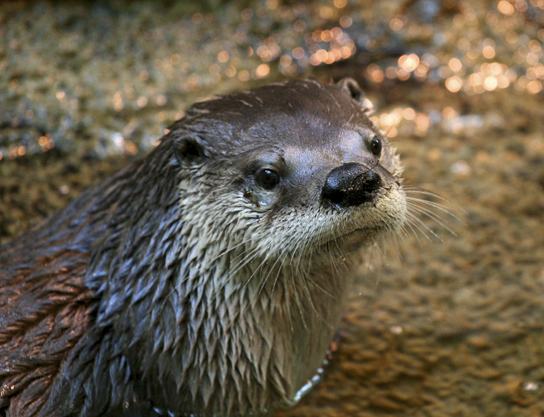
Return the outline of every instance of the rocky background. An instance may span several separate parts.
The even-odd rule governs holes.
[[[196,100],[286,78],[311,76],[324,81],[349,76],[359,80],[375,110],[374,117],[402,153],[407,185],[438,193],[442,199],[413,191],[409,196],[428,202],[413,201],[412,211],[422,222],[412,222],[398,239],[375,249],[378,260],[363,269],[340,331],[340,345],[322,383],[292,409],[277,414],[282,417],[307,416],[543,416],[544,410],[544,0],[457,1],[453,0],[311,1],[264,0],[183,2],[146,0],[109,2],[13,1],[0,3],[0,243],[8,241],[56,211],[88,187],[152,148],[169,124],[184,115],[184,110]]]

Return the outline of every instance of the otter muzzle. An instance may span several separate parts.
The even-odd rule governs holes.
[[[337,208],[344,208],[352,206],[356,206],[372,200],[376,192],[382,185],[382,181],[379,175],[371,169],[364,165],[358,163],[350,162],[333,169],[329,174],[322,190],[322,197],[323,201]]]

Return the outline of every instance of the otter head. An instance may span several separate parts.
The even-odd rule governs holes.
[[[298,258],[311,258],[318,263],[323,259],[316,254],[325,252],[344,257],[362,246],[372,243],[381,232],[397,230],[404,221],[406,209],[405,198],[400,183],[401,170],[399,160],[386,138],[370,121],[361,90],[353,79],[345,79],[336,84],[325,85],[315,81],[294,81],[262,87],[196,104],[189,112],[187,117],[173,128],[175,155],[183,168],[181,178],[181,203],[191,210],[188,222],[198,221],[199,234],[220,251],[242,249],[256,259],[265,259],[272,262],[290,262]],[[200,215],[195,216],[195,205],[201,208]],[[199,196],[196,202],[191,196]]]

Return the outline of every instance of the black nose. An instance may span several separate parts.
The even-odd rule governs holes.
[[[322,191],[322,196],[323,200],[328,202],[335,206],[344,207],[355,206],[370,201],[375,193],[382,185],[382,181],[379,175],[369,168],[357,163],[347,163],[332,170],[328,176]]]

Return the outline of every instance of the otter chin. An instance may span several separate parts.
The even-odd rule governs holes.
[[[384,135],[371,123],[360,87],[350,78],[328,85],[313,81],[288,81],[228,95],[193,105],[147,157],[130,165],[84,193],[56,215],[0,249],[0,414],[12,416],[256,416],[293,405],[307,390],[322,363],[344,308],[363,251],[383,234],[399,231],[406,217],[406,199],[402,186],[400,160]]]

